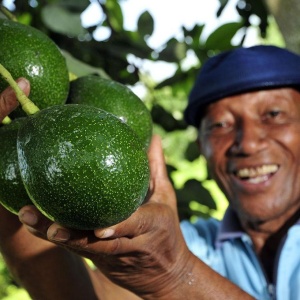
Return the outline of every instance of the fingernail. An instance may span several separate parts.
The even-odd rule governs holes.
[[[60,228],[57,229],[57,230],[53,232],[53,234],[49,236],[49,240],[50,239],[54,241],[64,242],[70,239],[70,232],[64,229]]]
[[[23,78],[17,81],[18,86],[22,89],[26,88],[28,86],[29,82],[27,79]]]
[[[97,231],[96,229],[95,232],[94,231],[96,237],[100,238],[104,238],[102,239],[107,238],[113,236],[115,232],[113,229],[109,228],[108,229]]]
[[[25,212],[22,212],[19,216],[20,221],[26,225],[31,226],[32,226],[36,225],[38,221],[37,216],[31,212],[27,211],[23,211]]]

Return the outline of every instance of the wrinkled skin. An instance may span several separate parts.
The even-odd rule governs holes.
[[[300,187],[299,183],[300,165],[300,92],[291,88],[279,88],[271,90],[251,92],[226,98],[209,105],[200,125],[199,134],[199,141],[202,152],[206,158],[213,176],[229,200],[231,207],[235,210],[244,229],[251,237],[256,251],[270,279],[272,279],[277,250],[282,239],[289,227],[300,218]]]
[[[284,88],[265,91],[259,91],[226,98],[210,105],[200,127],[200,141],[203,153],[207,160],[214,177],[226,195],[247,230],[247,224],[263,223],[275,231],[293,215],[300,207],[300,188],[299,184],[300,166],[300,93],[290,88]],[[236,175],[239,170],[253,172],[242,176]],[[284,186],[278,189],[284,181]]]

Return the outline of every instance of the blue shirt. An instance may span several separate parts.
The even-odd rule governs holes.
[[[223,221],[212,219],[205,220],[199,219],[195,224],[185,220],[181,224],[182,231],[189,249],[198,257],[213,269],[237,285],[256,299],[263,300],[275,299],[278,300],[300,300],[300,221],[290,228],[279,249],[274,270],[274,283],[269,283],[257,256],[254,251],[252,242],[250,238],[241,228],[236,216],[230,208],[226,212]]]

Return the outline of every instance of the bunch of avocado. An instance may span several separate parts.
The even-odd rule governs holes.
[[[0,138],[3,143],[0,152],[0,203],[13,213],[17,213],[22,206],[32,203],[44,214],[52,220],[70,228],[89,230],[110,226],[125,220],[142,204],[148,191],[150,176],[147,154],[147,150],[152,133],[152,122],[150,114],[144,103],[127,87],[112,80],[104,79],[97,76],[86,76],[70,82],[65,60],[60,50],[50,38],[35,28],[12,21],[0,19],[0,93],[10,84],[15,91],[21,105],[32,101],[39,109],[32,111],[26,109],[26,116],[21,110],[10,116],[13,122],[0,128]],[[31,83],[30,100],[26,97],[13,80],[20,77],[26,77]]]

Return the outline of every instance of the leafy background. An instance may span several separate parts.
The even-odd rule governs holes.
[[[143,91],[142,99],[150,110],[154,124],[154,132],[162,136],[168,171],[177,193],[180,218],[212,217],[221,218],[227,205],[226,199],[209,175],[204,158],[198,152],[196,141],[197,133],[195,129],[187,126],[183,120],[183,111],[186,105],[187,97],[200,67],[209,57],[222,51],[243,45],[250,29],[256,27],[258,34],[256,43],[270,43],[297,49],[299,43],[286,40],[279,25],[284,23],[284,16],[291,0],[285,2],[285,10],[278,12],[268,5],[268,1],[250,0],[237,1],[236,10],[241,20],[224,24],[215,30],[206,38],[202,36],[205,24],[200,21],[191,28],[182,27],[182,38],[171,37],[164,46],[157,49],[150,47],[148,41],[154,31],[155,24],[153,16],[146,10],[138,17],[136,30],[132,31],[124,29],[124,15],[120,5],[122,1],[110,0],[96,1],[105,15],[96,26],[83,28],[80,17],[82,13],[91,3],[87,0],[68,0],[30,1],[14,0],[12,12],[20,22],[36,27],[47,34],[62,50],[67,60],[69,70],[78,76],[82,76],[92,73],[118,81],[131,87],[142,87]],[[30,299],[25,291],[17,285],[11,277],[3,261],[0,256],[0,299]],[[144,64],[150,61],[154,63],[166,63],[175,66],[176,71],[168,78],[159,82],[143,71]],[[109,34],[106,40],[95,40],[95,31],[100,28],[105,28]],[[229,1],[219,0],[220,5],[215,17],[219,19]],[[186,57],[192,54],[196,58],[194,63],[187,66]],[[256,16],[257,23],[253,24],[253,16]],[[0,1],[3,5],[7,1]]]

